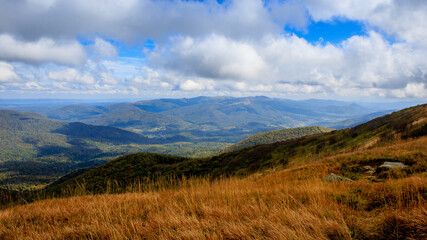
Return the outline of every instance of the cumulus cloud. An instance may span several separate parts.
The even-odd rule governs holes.
[[[196,74],[207,78],[230,79],[251,79],[258,78],[261,73],[266,71],[266,65],[252,45],[246,42],[234,41],[223,36],[211,35],[205,38],[197,39],[188,37],[182,38],[173,38],[171,44],[173,46],[165,51],[153,52],[150,56],[150,60],[152,64],[157,64],[167,68],[175,69],[190,74]]]
[[[302,30],[308,25],[309,21],[309,17],[308,12],[305,7],[301,2],[294,0],[287,1],[283,2],[276,0],[268,2],[268,6],[271,12],[272,18],[281,26],[285,26],[287,25],[294,28]]]
[[[119,80],[117,80],[115,76],[110,72],[102,72],[101,74],[100,72],[100,77],[102,81],[103,84],[110,85],[115,85],[119,84]]]
[[[92,85],[96,82],[94,78],[91,74],[87,73],[81,73],[75,69],[73,68],[65,68],[67,69],[56,71],[51,71],[48,73],[48,77],[53,80],[61,82],[75,83],[83,85]]]
[[[193,91],[210,90],[214,90],[215,82],[211,80],[201,79],[198,80],[200,81],[196,81],[189,79],[181,83],[180,83],[179,87],[181,90],[188,91]]]
[[[180,85],[180,87],[182,90],[191,91],[197,91],[204,90],[205,87],[200,83],[196,82],[192,80],[188,80],[186,81]]]
[[[426,97],[427,95],[427,90],[425,87],[425,83],[414,83],[410,82],[412,83],[408,83],[405,88],[401,89],[396,89],[392,91],[391,91],[390,95],[394,97],[403,98],[419,98]]]
[[[427,39],[427,33],[425,30],[427,27],[427,1],[411,0],[412,1],[403,0],[362,0],[358,1],[346,0],[301,0],[308,10],[312,18],[316,21],[328,21],[334,18],[340,17],[344,17],[348,19],[366,22],[370,26],[376,27],[382,31],[404,41],[421,44],[427,46],[426,37]]]
[[[32,81],[30,82],[25,83],[23,89],[36,90],[49,90],[45,87],[40,86],[37,82]]]
[[[4,62],[0,62],[0,83],[11,83],[20,80],[20,77],[15,73],[14,68],[11,64]]]
[[[161,38],[172,33],[179,33],[185,35],[202,35],[214,32],[234,37],[249,36],[258,36],[271,31],[280,31],[280,27],[270,21],[270,17],[261,0],[241,0],[231,1],[226,6],[219,4],[213,0],[202,2],[197,1],[163,0],[158,1],[148,0],[130,0],[126,1],[108,0],[79,0],[71,1],[63,0],[49,1],[45,0],[40,4],[35,4],[36,1],[16,1],[0,0],[0,32],[7,32],[33,41],[42,37],[59,38],[73,38],[77,35],[91,35],[95,33],[119,40],[129,41],[147,38]]]
[[[191,38],[171,38],[171,47],[166,50],[160,49],[152,52],[149,58],[153,68],[160,68],[167,72],[178,72],[184,76],[219,80],[217,86],[222,84],[241,91],[256,91],[260,92],[279,91],[307,93],[321,93],[344,94],[342,89],[351,88],[354,96],[371,89],[370,92],[378,95],[390,93],[396,89],[404,89],[409,81],[419,84],[427,82],[427,61],[424,56],[426,52],[414,49],[411,44],[401,43],[390,44],[378,33],[371,31],[365,36],[354,36],[336,46],[330,44],[322,45],[314,45],[294,35],[282,36],[268,36],[259,41],[244,41],[227,38],[223,36],[213,35],[197,39]],[[200,90],[202,86],[192,81],[181,83],[185,90]],[[424,96],[422,92],[417,94],[393,94],[397,96],[406,97]]]
[[[94,53],[97,57],[102,58],[116,58],[118,54],[116,47],[115,47],[110,43],[106,41],[101,38],[97,37],[95,40],[93,47]]]
[[[293,35],[285,37],[279,36],[275,37],[271,36],[265,38],[261,41],[237,41],[223,36],[211,35],[200,39],[186,38],[172,39],[171,46],[166,52],[161,50],[157,51],[153,51],[149,57],[150,63],[157,67],[178,71],[186,75],[223,80],[275,82],[283,81],[290,82],[308,82],[313,81],[313,72],[317,71],[317,76],[325,71],[332,71],[341,60],[343,53],[340,49],[331,45],[322,46],[320,45],[315,46],[300,38]]]
[[[55,62],[65,64],[77,65],[82,64],[85,60],[86,55],[84,49],[79,43],[74,41],[63,43],[58,43],[51,39],[47,38],[41,38],[36,41],[20,41],[7,34],[0,34],[0,59],[11,61],[20,61],[33,63],[50,62]]]

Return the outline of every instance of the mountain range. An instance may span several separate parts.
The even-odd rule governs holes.
[[[43,113],[47,117],[54,119],[68,121],[78,121],[88,124],[120,127],[152,136],[164,136],[181,134],[189,138],[194,142],[201,141],[215,141],[236,142],[256,133],[267,131],[293,127],[329,125],[350,119],[359,118],[368,114],[375,114],[379,110],[353,103],[336,101],[312,100],[297,101],[284,99],[277,99],[265,97],[243,97],[239,98],[227,97],[198,97],[187,99],[161,99],[124,103],[92,106],[84,105],[72,105],[59,108]],[[339,124],[344,127],[348,125]]]
[[[33,109],[28,105],[3,101],[4,106],[21,109],[29,109],[44,115],[8,110],[0,110],[0,186],[17,189],[40,188],[69,172],[82,167],[97,166],[121,155],[139,152],[169,154],[187,157],[207,157],[223,150],[228,146],[258,133],[292,127],[310,126],[315,125],[342,128],[351,127],[390,112],[390,110],[378,112],[381,107],[363,106],[359,104],[338,101],[322,100],[307,100],[299,101],[261,97],[199,97],[186,99],[161,99],[122,103],[99,103],[66,105],[69,103],[82,103],[66,101],[43,101]],[[291,137],[298,137],[313,133],[309,131],[305,131]]]

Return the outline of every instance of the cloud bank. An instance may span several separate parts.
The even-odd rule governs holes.
[[[426,1],[382,0],[285,0],[228,0],[221,4],[216,1],[144,0],[115,1],[111,0],[76,0],[10,1],[0,0],[0,90],[3,94],[16,92],[34,94],[116,94],[123,96],[130,94],[142,97],[164,96],[221,95],[262,95],[305,98],[317,97],[328,98],[427,98],[427,5]],[[291,29],[309,33],[308,26],[317,22],[332,23],[354,21],[363,26],[364,33],[347,38],[336,44],[308,41],[302,36],[298,37]],[[147,40],[153,42],[154,46],[146,47]]]

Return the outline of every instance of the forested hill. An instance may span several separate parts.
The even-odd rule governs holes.
[[[0,110],[0,187],[21,188],[41,186],[74,169],[87,166],[97,166],[115,157],[125,154],[141,151],[137,146],[156,143],[164,143],[178,141],[182,141],[184,137],[166,138],[149,138],[137,133],[114,127],[102,126],[94,126],[76,122],[69,123],[50,119],[37,114],[5,110]]]
[[[236,142],[256,133],[287,128],[318,125],[317,123],[327,124],[334,122],[357,118],[379,110],[348,102],[317,100],[297,101],[264,97],[243,97],[239,98],[227,97],[203,97],[175,99],[160,99],[95,106],[75,105],[67,106],[47,112],[46,116],[57,120],[76,121],[94,125],[114,126],[131,129],[149,135],[156,136],[180,133],[184,133],[196,142],[201,138],[212,140],[216,137],[221,138],[223,142]],[[225,139],[230,136],[234,138]]]
[[[227,147],[222,152],[228,152],[237,150],[253,146],[260,144],[265,144],[297,138],[305,136],[323,133],[332,131],[334,129],[314,126],[310,126],[312,127],[291,128],[279,130],[275,130],[266,132],[259,133],[245,139]]]

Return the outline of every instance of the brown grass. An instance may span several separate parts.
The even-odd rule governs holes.
[[[297,165],[285,170],[260,173],[244,178],[228,178],[213,180],[205,178],[181,179],[171,187],[170,179],[160,183],[154,183],[152,188],[136,184],[129,187],[130,193],[77,196],[68,198],[43,200],[30,204],[10,208],[0,211],[0,239],[196,239],[427,239],[427,174],[421,165],[426,162],[425,155],[427,146],[425,138],[372,149],[342,154],[304,165]],[[343,167],[349,165],[378,164],[375,159],[398,159],[412,163],[415,170],[400,178],[389,177],[379,182],[371,182],[364,179],[353,182],[326,182],[321,179],[332,172],[349,170]],[[84,183],[73,194],[85,194]]]
[[[27,205],[7,209],[0,212],[0,239],[255,239],[418,239],[427,238],[427,213],[425,200],[427,189],[427,175],[423,174],[404,179],[391,180],[381,183],[371,183],[360,181],[352,183],[335,183],[325,182],[315,177],[301,180],[284,180],[287,175],[285,171],[266,175],[256,175],[243,179],[232,178],[210,181],[203,179],[182,180],[177,190],[164,189],[154,192],[98,195],[46,200]],[[379,204],[373,208],[357,208],[358,203],[362,204],[371,199]]]

